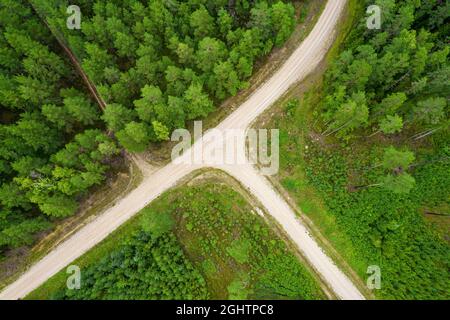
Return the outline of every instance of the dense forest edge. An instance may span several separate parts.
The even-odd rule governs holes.
[[[372,291],[378,298],[393,299],[448,299],[450,282],[448,276],[450,258],[449,237],[450,164],[448,99],[450,95],[449,79],[448,38],[449,4],[435,1],[387,1],[375,1],[381,8],[383,27],[379,30],[368,30],[366,8],[373,3],[350,1],[357,11],[357,21],[331,59],[323,77],[314,75],[306,92],[300,86],[293,89],[279,105],[280,112],[264,126],[280,128],[280,182],[301,209],[349,265],[366,281],[368,266],[379,266],[381,271],[381,289]]]

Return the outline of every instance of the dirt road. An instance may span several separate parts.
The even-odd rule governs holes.
[[[197,165],[172,163],[146,176],[139,186],[115,205],[74,234],[28,270],[17,280],[0,293],[0,299],[17,299],[25,296],[63,268],[101,241],[123,223],[168,189],[172,187],[182,178],[194,170],[210,166],[208,157],[205,153],[205,161]],[[343,11],[346,0],[329,0],[315,27],[304,41],[278,71],[249,97],[240,107],[216,127],[220,130],[233,129],[245,129],[266,109],[285,93],[288,88],[308,75],[324,57],[331,44],[338,19]],[[340,299],[365,299],[348,278],[321,249],[295,214],[282,197],[276,193],[268,181],[252,166],[248,163],[239,165],[214,165],[238,179],[264,205],[266,210],[282,227],[323,280]],[[190,157],[195,153],[202,152],[202,141],[198,141],[181,158]],[[238,145],[239,152],[243,152],[245,145]],[[211,135],[210,131],[204,135],[204,141]],[[216,141],[213,143],[223,143],[223,141]]]

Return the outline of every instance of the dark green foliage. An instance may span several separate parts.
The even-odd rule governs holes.
[[[46,216],[52,218],[69,216],[77,210],[79,199],[94,185],[100,184],[104,179],[108,163],[118,152],[115,142],[96,127],[100,127],[98,108],[82,90],[84,90],[71,66],[61,53],[58,45],[50,31],[35,13],[28,2],[4,0],[0,7],[0,148],[0,256],[7,249],[33,244],[34,234],[51,226]]]
[[[1,230],[0,235],[0,247],[6,246],[11,247],[17,247],[25,245],[31,245],[34,239],[32,235],[37,232],[47,229],[51,227],[51,223],[40,218],[34,219],[28,219],[18,223],[12,224],[5,228]]]
[[[141,230],[128,238],[109,254],[98,262],[82,270],[81,290],[71,290],[67,289],[63,292],[56,293],[52,298],[63,299],[118,299],[122,300],[131,299],[207,299],[208,295],[203,277],[185,256],[174,235],[168,232],[158,235]]]
[[[38,222],[42,213],[51,218],[67,217],[77,210],[79,200],[94,186],[102,183],[113,159],[120,152],[115,141],[103,132],[102,119],[124,147],[133,152],[144,151],[151,142],[168,140],[172,130],[185,126],[186,121],[208,116],[218,101],[235,94],[246,85],[245,80],[251,75],[254,62],[272,49],[272,44],[281,45],[295,27],[294,6],[282,2],[262,1],[230,5],[224,1],[212,3],[205,1],[149,1],[145,3],[137,0],[117,1],[78,1],[82,15],[82,30],[69,30],[66,25],[68,1],[54,0],[13,1],[3,0],[0,6],[0,185],[0,231],[23,230],[17,237],[27,241],[1,241],[1,251],[30,242],[33,232],[44,229],[45,223],[26,224],[27,219]],[[74,53],[108,105],[103,116],[85,92],[85,88],[58,41],[67,45]],[[268,15],[270,30],[250,25],[249,21],[259,14]],[[252,13],[252,8],[257,5],[261,8],[259,13]]]
[[[171,131],[184,126],[186,121],[204,117],[214,110],[216,104],[247,86],[246,80],[252,74],[253,66],[259,58],[269,53],[273,46],[281,46],[290,35],[296,24],[294,6],[288,2],[265,0],[238,2],[194,0],[184,1],[165,1],[153,0],[145,2],[133,0],[123,2],[97,1],[80,3],[83,16],[81,30],[70,30],[65,27],[67,1],[53,0],[32,0],[33,4],[76,54],[86,72],[108,104],[121,105],[121,109],[109,110],[104,117],[110,129],[116,131],[121,144],[130,151],[142,151],[149,142],[167,140]],[[124,127],[135,119],[135,113],[142,122],[141,129]],[[151,94],[159,91],[158,100]],[[145,125],[147,134],[142,133]]]

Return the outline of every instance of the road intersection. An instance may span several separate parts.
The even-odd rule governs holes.
[[[155,171],[144,176],[142,183],[121,200],[71,236],[30,268],[14,282],[0,293],[0,299],[18,299],[24,297],[77,258],[100,242],[121,225],[163,193],[178,183],[182,178],[196,170],[208,167],[213,167],[224,171],[240,182],[263,205],[266,212],[272,216],[283,229],[312,267],[339,299],[364,299],[364,297],[351,281],[334,263],[320,247],[289,205],[274,189],[268,180],[251,163],[235,164],[219,164],[211,166],[208,160],[210,148],[218,147],[209,145],[204,148],[203,142],[212,134],[210,129],[204,134],[203,139],[198,141],[180,157],[193,157],[194,153],[203,152],[204,163],[184,163],[178,159]],[[325,56],[331,45],[338,22],[346,4],[346,0],[329,0],[324,10],[312,31],[277,72],[256,90],[245,102],[215,128],[219,130],[236,129],[247,130],[253,121],[284,94],[291,86],[305,78],[319,63]],[[245,143],[236,144],[237,152],[245,152]],[[214,141],[214,144],[228,144],[230,141]]]

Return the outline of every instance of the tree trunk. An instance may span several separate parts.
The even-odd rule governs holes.
[[[441,128],[437,128],[435,129],[429,130],[429,131],[416,137],[416,138],[413,139],[415,140],[419,140],[425,138],[427,136],[432,134],[440,129]]]
[[[325,135],[327,136],[331,135],[339,131],[349,124],[354,119],[351,119],[344,124],[331,132]]]
[[[377,130],[377,131],[366,137],[369,138],[370,138],[376,135],[381,132],[381,130]]]
[[[425,210],[424,214],[429,215],[441,216],[446,217],[450,217],[450,214],[444,213],[438,213],[426,211]]]

